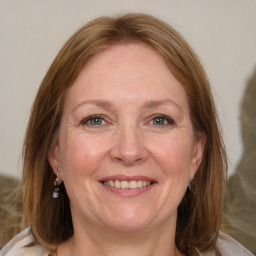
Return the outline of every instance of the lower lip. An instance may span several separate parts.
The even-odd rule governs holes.
[[[103,184],[104,188],[111,192],[121,196],[128,197],[133,197],[138,196],[149,191],[150,190],[155,186],[155,183],[152,184],[148,186],[139,188],[131,189],[124,189],[118,188],[107,186]]]

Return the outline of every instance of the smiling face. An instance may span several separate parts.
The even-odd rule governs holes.
[[[67,94],[59,131],[58,143],[49,151],[49,160],[54,171],[58,171],[60,180],[64,182],[70,201],[71,211],[75,230],[81,225],[90,223],[94,228],[101,227],[118,230],[141,230],[162,224],[175,227],[177,209],[187,188],[189,179],[192,179],[200,163],[203,151],[204,137],[194,131],[190,120],[188,103],[185,91],[182,86],[171,73],[159,55],[148,46],[142,43],[132,43],[113,46],[101,52],[90,60],[81,72]]]

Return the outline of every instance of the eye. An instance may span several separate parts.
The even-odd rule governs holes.
[[[102,116],[100,115],[93,115],[89,116],[84,119],[80,122],[81,125],[94,126],[98,126],[105,125],[106,123],[106,122]]]
[[[156,126],[162,126],[173,125],[175,124],[174,120],[169,117],[165,115],[158,115],[156,116],[152,119],[150,123]]]

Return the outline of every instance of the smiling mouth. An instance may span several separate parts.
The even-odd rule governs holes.
[[[104,186],[120,189],[134,189],[147,187],[153,184],[154,182],[147,181],[143,180],[134,180],[130,181],[118,180],[105,180],[101,182],[103,183],[102,184],[106,185]]]

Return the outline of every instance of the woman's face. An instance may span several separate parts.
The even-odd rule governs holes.
[[[132,43],[113,46],[93,57],[83,69],[67,94],[59,132],[58,144],[50,151],[49,160],[54,170],[59,172],[60,179],[64,182],[70,201],[74,227],[86,223],[96,227],[105,227],[121,230],[139,230],[161,224],[167,225],[176,223],[177,208],[183,197],[188,185],[189,179],[192,179],[200,163],[203,151],[204,137],[194,133],[190,119],[188,103],[185,91],[182,86],[171,73],[159,55],[147,45],[140,43]]]

